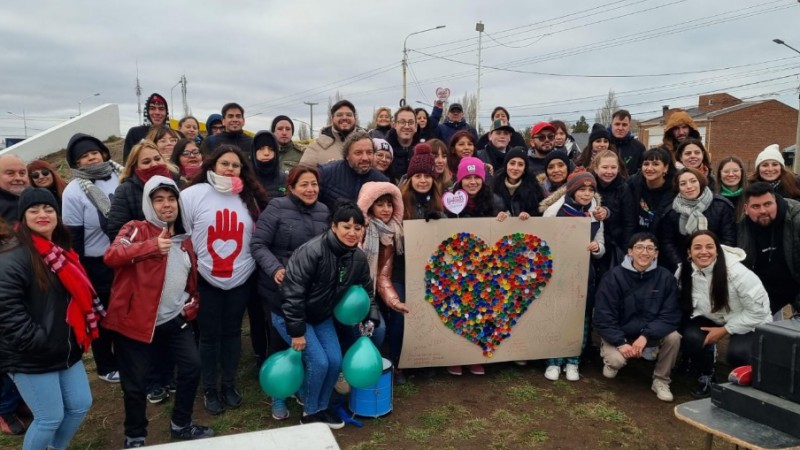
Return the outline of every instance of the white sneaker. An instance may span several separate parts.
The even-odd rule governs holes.
[[[551,365],[547,367],[547,368],[544,375],[546,379],[550,380],[551,381],[556,381],[560,378],[561,367],[556,365]]]
[[[609,379],[614,379],[617,375],[619,370],[611,367],[607,365],[604,365],[602,372],[603,376]]]
[[[115,370],[103,375],[99,375],[99,378],[104,381],[111,383],[120,383],[120,377],[119,372]]]
[[[580,377],[579,373],[578,366],[577,364],[566,364],[566,370],[565,368],[566,375],[566,379],[569,381],[579,381]]]
[[[673,402],[673,395],[671,392],[668,384],[662,380],[654,379],[651,388],[657,395],[657,398],[665,402]]]

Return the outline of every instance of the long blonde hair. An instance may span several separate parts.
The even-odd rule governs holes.
[[[167,159],[163,157],[156,144],[152,140],[143,139],[138,144],[134,145],[119,176],[119,182],[122,183],[133,175],[137,167],[139,155],[143,149],[148,148],[156,150],[170,171],[174,174],[179,173],[179,169]]]

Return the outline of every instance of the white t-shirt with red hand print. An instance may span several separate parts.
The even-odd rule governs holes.
[[[198,261],[198,272],[210,285],[226,290],[242,285],[255,270],[256,264],[250,252],[250,242],[254,228],[254,223],[244,203],[237,194],[219,193],[208,182],[192,186],[181,192],[180,197],[184,208],[183,212],[192,224],[192,240]]]

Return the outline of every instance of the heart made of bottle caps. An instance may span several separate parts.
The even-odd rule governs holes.
[[[442,203],[445,208],[452,213],[458,215],[464,210],[468,202],[468,193],[462,189],[460,189],[455,192],[447,192],[442,195]]]
[[[482,348],[484,356],[491,357],[498,346],[511,335],[512,329],[533,302],[541,296],[553,273],[553,262],[548,244],[536,235],[519,233],[503,236],[491,248],[479,237],[471,233],[462,232],[453,235],[441,243],[429,260],[425,268],[425,298],[435,309],[443,324],[456,333]]]

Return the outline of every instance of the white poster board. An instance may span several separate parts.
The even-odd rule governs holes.
[[[404,221],[406,274],[406,303],[410,311],[405,317],[403,348],[399,368],[432,367],[576,356],[581,351],[589,262],[590,222],[588,218],[530,218],[526,222],[513,217],[499,223],[495,218],[419,220]],[[504,338],[496,338],[508,330],[514,315],[517,321]],[[526,299],[535,296],[532,300],[525,309]],[[536,297],[534,286],[538,286],[540,292]],[[477,238],[485,241],[484,247]]]

